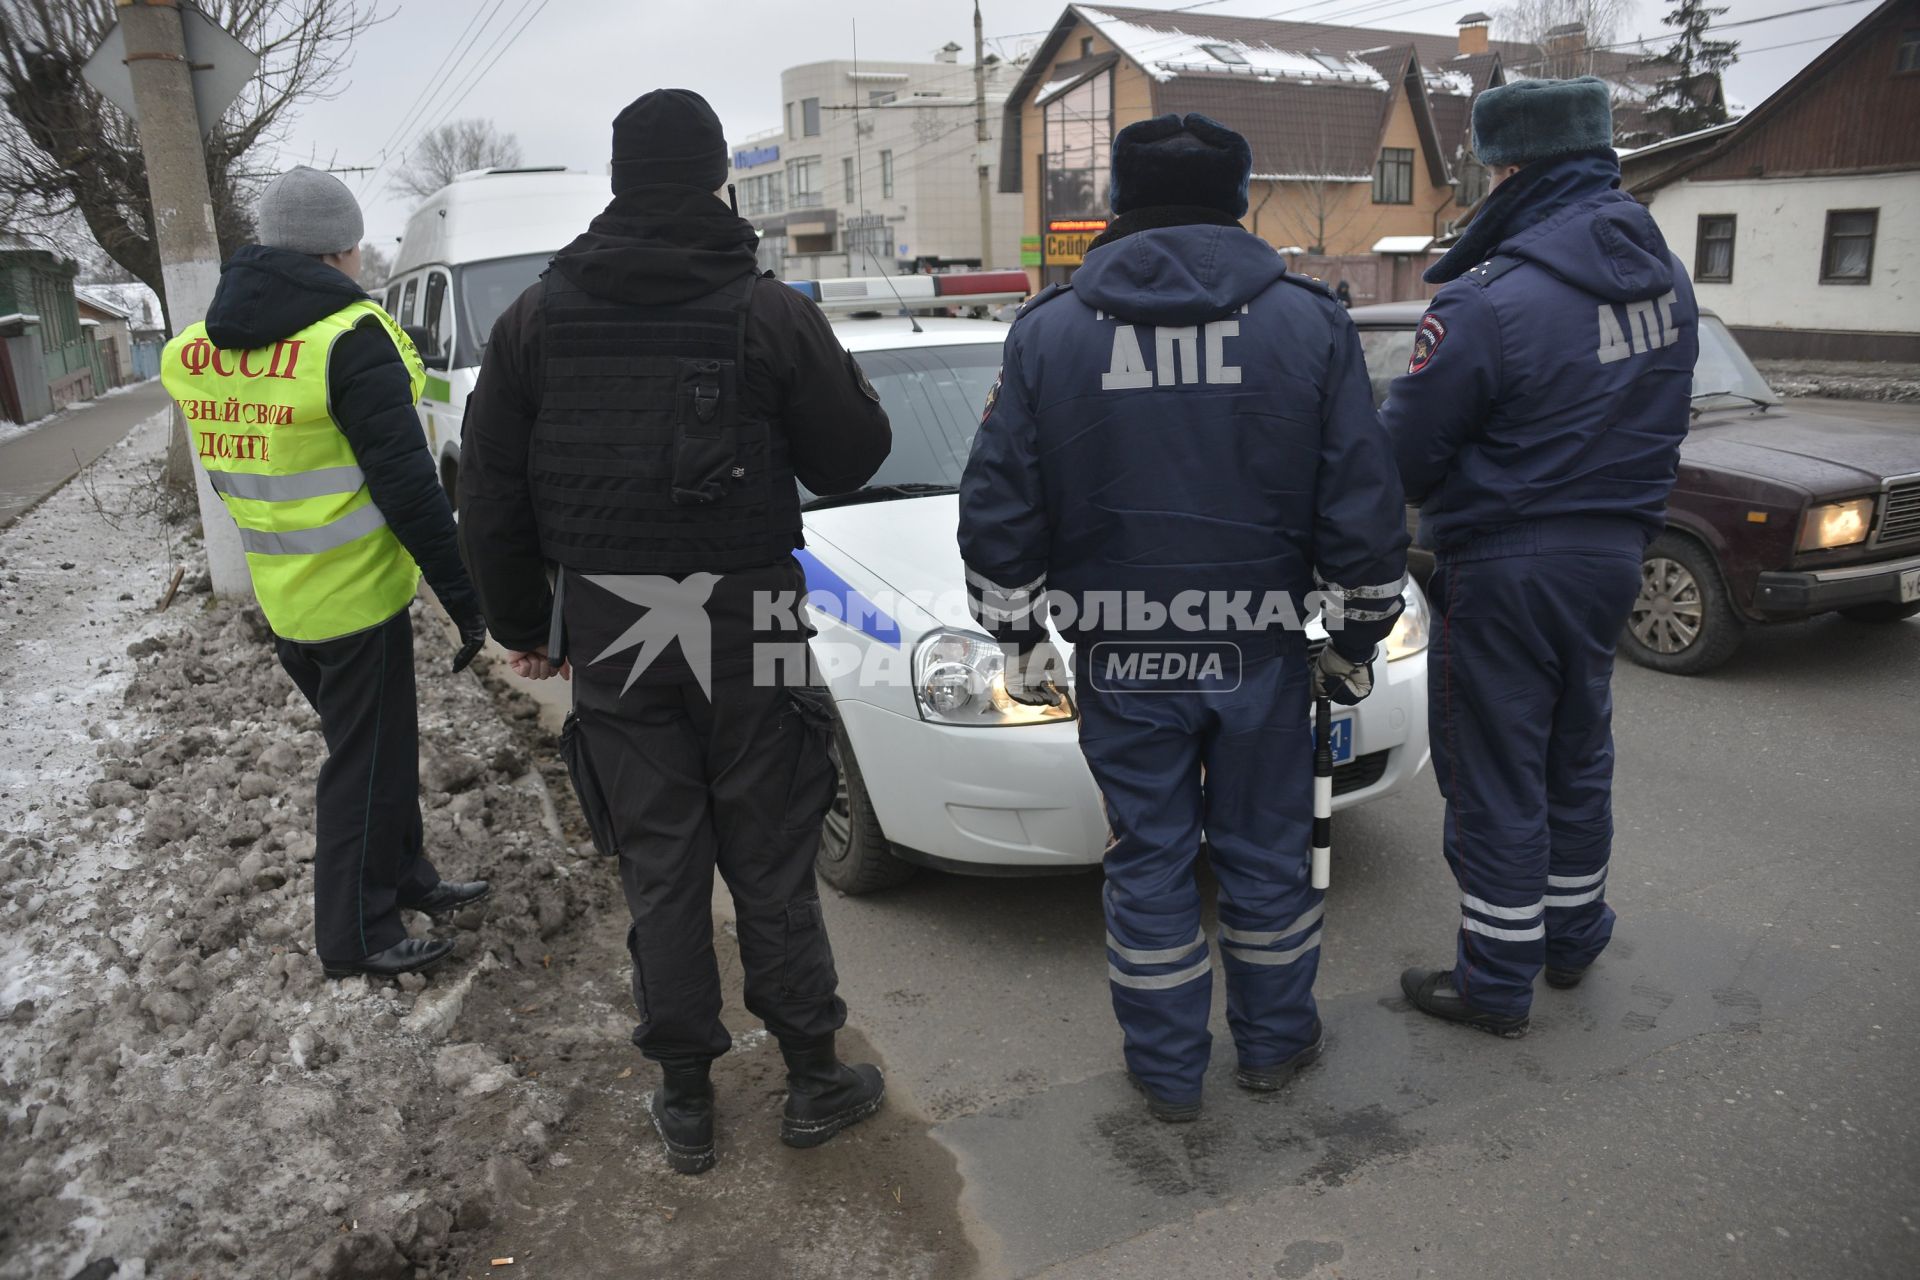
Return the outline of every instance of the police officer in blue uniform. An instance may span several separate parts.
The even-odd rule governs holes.
[[[1527,1031],[1534,978],[1544,966],[1550,986],[1573,987],[1609,942],[1615,916],[1604,900],[1612,833],[1611,678],[1615,646],[1638,590],[1643,549],[1662,527],[1687,423],[1698,319],[1691,286],[1646,209],[1620,190],[1606,84],[1590,78],[1516,83],[1483,92],[1473,108],[1474,148],[1497,182],[1460,241],[1425,276],[1444,285],[1419,327],[1408,373],[1394,381],[1383,412],[1409,499],[1421,503],[1420,542],[1437,552],[1431,595],[1440,626],[1429,660],[1431,737],[1437,781],[1447,802],[1443,845],[1462,897],[1456,956],[1451,969],[1408,969],[1401,987],[1419,1011],[1508,1037]]]
[[[1016,320],[961,486],[959,538],[976,615],[1005,649],[1007,696],[1024,704],[1058,704],[1068,681],[1046,620],[1077,644],[1074,689],[1085,756],[1104,798],[1111,830],[1104,895],[1110,985],[1130,1076],[1161,1121],[1196,1119],[1211,1048],[1212,965],[1195,872],[1204,839],[1219,886],[1219,933],[1241,1086],[1277,1090],[1319,1053],[1323,1034],[1312,995],[1324,904],[1309,882],[1311,779],[1310,686],[1350,706],[1371,692],[1371,659],[1402,609],[1406,541],[1402,495],[1387,440],[1376,422],[1356,331],[1330,292],[1286,271],[1274,249],[1242,229],[1252,155],[1242,136],[1198,114],[1145,120],[1119,132],[1112,152],[1111,221],[1069,286],[1039,294]],[[1329,643],[1311,666],[1299,621],[1316,589],[1333,604]]]

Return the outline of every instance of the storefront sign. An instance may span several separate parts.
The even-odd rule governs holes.
[[[1020,243],[1020,265],[1024,267],[1036,267],[1042,265],[1042,240],[1040,236],[1022,236]]]
[[[1103,219],[1049,220],[1044,237],[1043,260],[1045,265],[1076,266],[1080,264],[1094,239],[1107,228],[1107,222]]]
[[[777,161],[780,154],[778,145],[759,148],[738,150],[734,153],[733,166],[736,170],[742,170]]]

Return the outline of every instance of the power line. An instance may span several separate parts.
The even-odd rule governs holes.
[[[481,56],[493,53],[492,58],[464,81],[457,94],[430,124],[424,124],[408,141],[401,155],[443,125],[513,46],[551,0],[541,0],[534,6],[532,0],[525,0],[522,5],[501,29],[500,33]],[[532,4],[532,10],[518,28],[507,34],[507,29]]]
[[[476,6],[474,13],[433,72],[424,79],[420,89],[378,151],[378,162],[374,170],[375,175],[387,164],[394,154],[394,144],[408,132],[418,118],[420,112],[430,108],[425,105],[436,88],[442,84],[441,75],[453,63],[450,74],[460,74],[459,65],[507,0],[495,0],[490,8],[483,3]],[[360,182],[360,191],[364,194],[372,179],[371,175]],[[479,31],[474,30],[476,22],[480,23]]]

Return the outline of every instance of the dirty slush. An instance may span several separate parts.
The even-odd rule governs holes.
[[[325,753],[316,718],[279,667],[259,613],[209,603],[200,553],[185,525],[147,502],[166,435],[163,413],[0,536],[0,1039],[0,1280],[429,1278],[485,1274],[491,1258],[514,1255],[526,1276],[586,1275],[611,1254],[663,1262],[688,1275],[946,1276],[965,1274],[975,1259],[957,1215],[958,1177],[905,1097],[861,1135],[800,1158],[772,1141],[783,1089],[772,1046],[750,1031],[721,1063],[723,1167],[694,1186],[667,1171],[643,1114],[656,1071],[632,1050],[624,913],[612,865],[594,853],[538,707],[482,654],[472,675],[447,676],[453,646],[437,606],[415,603],[426,852],[448,878],[490,878],[493,898],[442,926],[458,949],[432,976],[326,982],[312,946],[313,775]],[[731,936],[715,921],[732,1026],[746,1030]],[[152,609],[183,564],[188,582],[164,614]],[[792,1214],[728,1212],[742,1202],[789,1205]]]

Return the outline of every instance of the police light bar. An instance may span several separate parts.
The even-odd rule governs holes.
[[[932,310],[945,306],[982,306],[1022,300],[1030,293],[1027,274],[1022,269],[930,275],[910,275],[785,282],[817,303],[823,310],[840,312],[875,311],[885,313]]]

